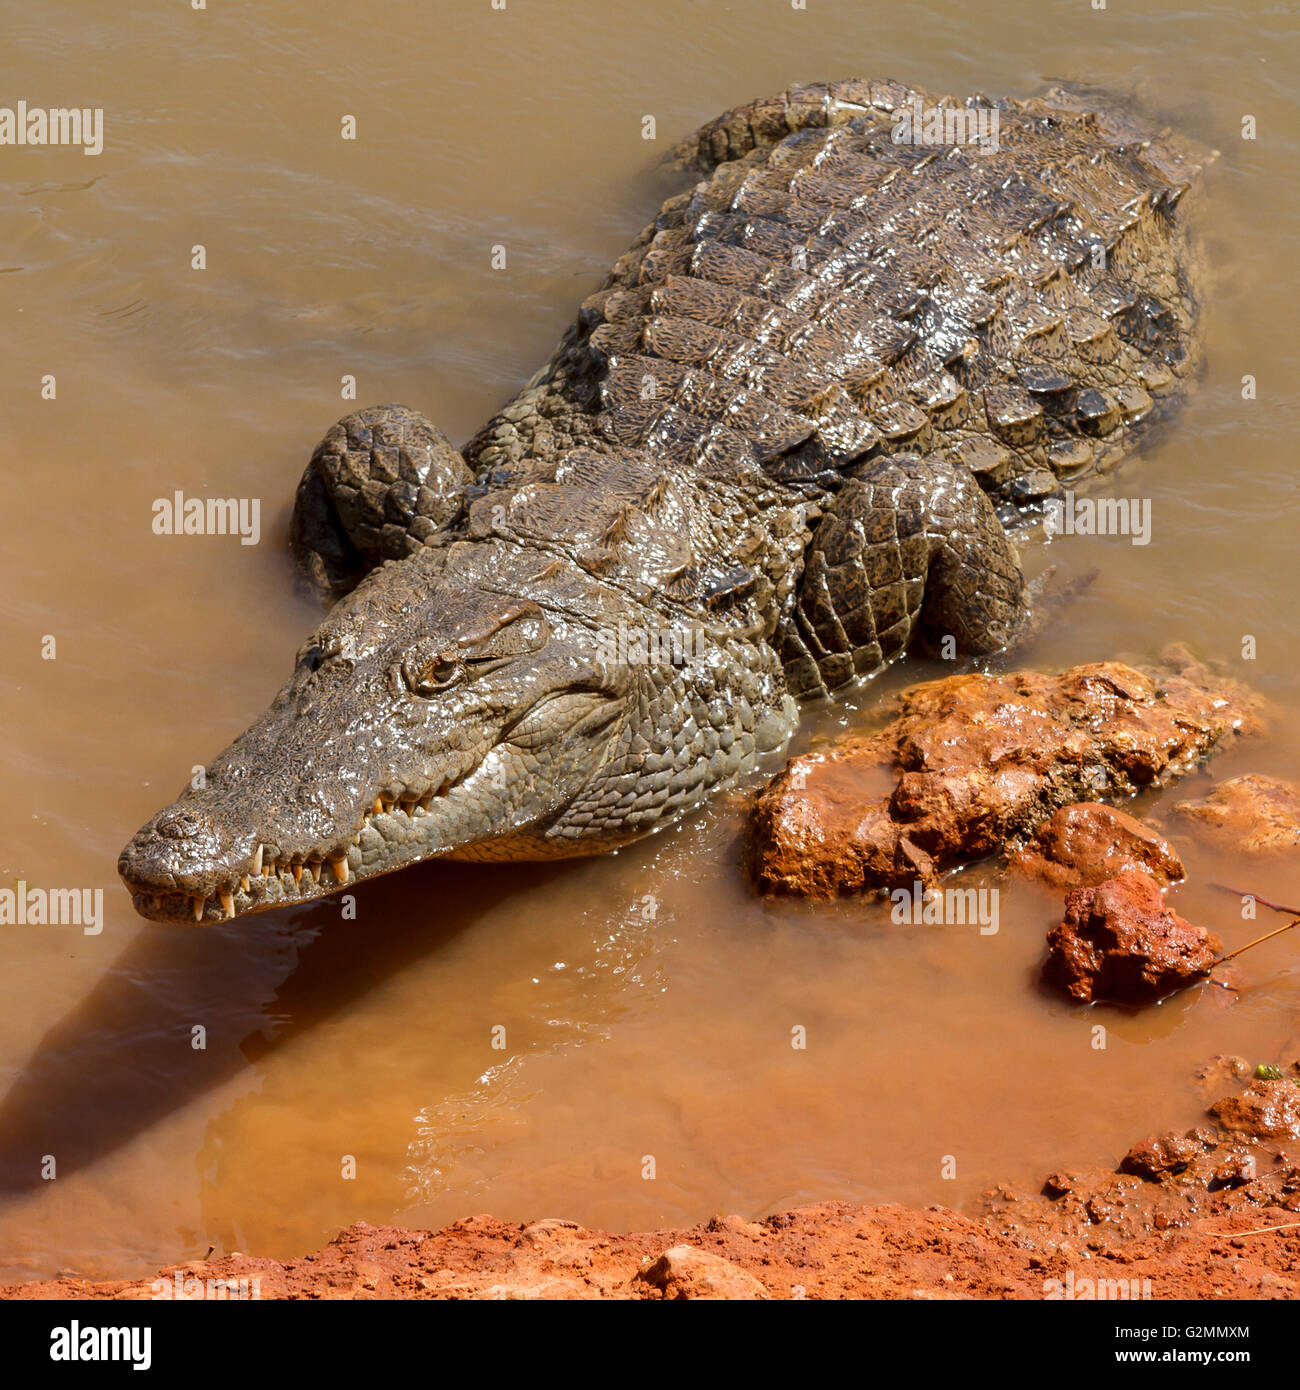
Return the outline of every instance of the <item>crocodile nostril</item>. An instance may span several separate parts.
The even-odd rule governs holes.
[[[206,829],[205,823],[201,817],[191,811],[171,811],[158,819],[154,827],[156,833],[161,837],[174,840],[188,839],[196,837]]]

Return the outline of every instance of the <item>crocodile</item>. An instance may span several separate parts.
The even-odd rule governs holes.
[[[662,828],[750,774],[786,745],[807,702],[830,699],[876,673],[914,641],[939,654],[978,657],[1004,648],[1028,610],[1015,524],[1065,486],[1108,471],[1186,391],[1197,361],[1199,273],[1181,202],[1207,152],[1113,99],[1061,87],[1029,99],[936,96],[895,82],[852,80],[801,87],[727,111],[673,151],[691,186],[670,198],[581,309],[548,364],[459,452],[422,414],[398,404],[360,410],[335,424],[315,451],[297,488],[291,545],[328,610],[268,710],[127,843],[118,868],[139,913],[160,921],[211,921],[301,902],[427,859],[534,860],[604,853]]]

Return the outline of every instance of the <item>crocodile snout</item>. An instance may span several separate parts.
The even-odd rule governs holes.
[[[173,806],[163,810],[135,834],[123,850],[118,862],[118,873],[133,891],[147,890],[192,892],[201,891],[228,873],[233,847],[212,818],[199,809],[185,806]]]

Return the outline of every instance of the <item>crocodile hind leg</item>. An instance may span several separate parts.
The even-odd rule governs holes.
[[[800,583],[782,632],[781,651],[791,692],[799,698],[827,694],[877,670],[904,651],[915,634],[934,655],[986,654],[1006,646],[1025,616],[1025,586],[1017,555],[986,495],[966,469],[935,456],[898,455],[874,460],[852,471],[813,533]]]
[[[405,558],[457,518],[473,475],[461,455],[423,415],[402,405],[385,405],[360,410],[334,424],[317,447],[299,483],[290,529],[291,544],[298,563],[325,598],[332,600],[351,590],[367,572],[385,560]]]

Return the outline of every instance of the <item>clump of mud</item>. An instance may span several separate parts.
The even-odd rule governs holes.
[[[1114,806],[1088,802],[1072,804],[1061,809],[1010,860],[1011,869],[1063,891],[1093,886],[1132,870],[1147,873],[1163,887],[1186,876],[1178,851],[1157,830]]]
[[[1103,999],[1127,1002],[1149,1002],[1205,978],[1210,966],[1223,952],[1223,941],[1215,934],[1182,918],[1165,904],[1160,884],[1146,872],[1128,871],[1097,886],[1076,889],[1067,896],[1064,920],[1048,933],[1048,959],[1044,969],[1045,977],[1082,1003]]]
[[[947,867],[999,853],[1010,844],[1029,840],[1062,806],[1124,796],[1181,774],[1229,736],[1256,731],[1260,703],[1246,688],[1199,665],[1182,648],[1173,648],[1150,673],[1114,661],[1078,666],[1054,676],[1030,672],[962,675],[914,686],[901,696],[897,715],[877,733],[840,740],[826,749],[793,759],[756,799],[752,816],[752,869],[761,891],[822,897],[928,881]]]

